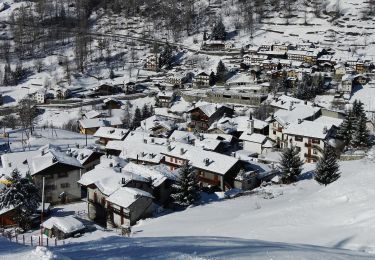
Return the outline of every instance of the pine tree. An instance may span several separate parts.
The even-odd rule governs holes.
[[[366,122],[367,124],[367,120],[366,116],[362,115],[358,118],[357,118],[355,123],[352,137],[350,145],[351,144],[353,147],[358,148],[364,148],[368,146],[369,140],[369,134],[368,132]]]
[[[227,69],[222,61],[220,60],[217,67],[216,80],[216,82],[223,83],[225,82],[227,75]]]
[[[150,115],[149,109],[147,105],[148,104],[144,104],[143,108],[142,109],[142,119],[145,119],[151,116]]]
[[[226,30],[224,25],[221,19],[220,18],[214,26],[211,35],[211,39],[214,40],[226,40]]]
[[[142,120],[142,114],[140,109],[139,108],[138,106],[135,110],[133,118],[133,122],[132,124],[133,128],[135,128],[139,127]]]
[[[163,50],[160,54],[159,58],[159,62],[158,63],[160,68],[162,68],[164,66],[166,66],[168,68],[170,68],[172,66],[173,58],[173,51],[171,46],[167,43],[164,48]]]
[[[152,105],[150,105],[149,113],[151,117],[152,116],[155,115],[154,106]]]
[[[210,86],[214,86],[216,82],[216,77],[214,72],[212,71],[209,76],[209,84]]]
[[[14,219],[22,229],[27,229],[30,222],[30,216],[35,212],[39,205],[40,198],[38,189],[30,179],[26,177],[22,177],[16,168],[12,173],[11,177],[8,179],[10,184],[5,187],[0,193],[0,210],[4,208],[16,208],[16,214]]]
[[[323,185],[327,185],[335,181],[340,177],[339,166],[337,162],[337,160],[334,148],[328,145],[324,148],[322,157],[320,159],[317,165],[317,166],[315,174],[315,180],[321,184]]]
[[[280,168],[282,175],[282,179],[283,183],[291,183],[296,181],[297,180],[297,176],[302,172],[302,169],[303,161],[300,159],[299,152],[296,147],[290,147],[292,148],[287,148],[283,150],[281,157],[280,164]]]
[[[343,122],[340,126],[337,132],[337,138],[343,140],[345,144],[346,145],[350,144],[351,138],[352,140],[353,128],[354,124],[353,115],[352,111],[349,111],[349,112],[346,116]]]
[[[173,190],[172,197],[176,203],[182,206],[188,206],[194,204],[200,197],[198,181],[196,173],[193,169],[189,164],[185,164],[180,170],[180,174],[179,179],[176,184],[172,185]]]

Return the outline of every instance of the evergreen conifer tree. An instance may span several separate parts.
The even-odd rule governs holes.
[[[212,71],[209,76],[209,84],[210,86],[214,86],[216,82],[216,77],[214,72]]]
[[[296,181],[297,180],[297,176],[302,172],[302,167],[303,163],[301,159],[300,160],[299,152],[296,147],[292,147],[284,149],[281,156],[280,164],[280,168],[282,175],[282,179],[283,183],[291,183]]]
[[[220,60],[217,67],[216,80],[216,82],[223,83],[225,82],[227,75],[227,69],[222,61]]]
[[[354,123],[353,117],[353,113],[354,112],[350,111],[349,112],[346,116],[343,122],[340,126],[337,132],[337,138],[343,140],[345,144],[346,145],[350,144],[350,142],[352,138]]]
[[[321,184],[323,185],[327,185],[335,181],[340,177],[339,166],[337,162],[337,160],[334,148],[328,145],[324,148],[322,157],[320,159],[317,165],[315,176],[315,180]]]
[[[141,111],[138,106],[135,110],[133,118],[133,121],[132,126],[134,130],[136,128],[139,127],[142,120],[142,115]]]
[[[219,19],[213,28],[211,35],[211,39],[214,40],[226,40],[226,30],[224,25],[221,19]]]
[[[142,119],[145,119],[151,116],[150,115],[149,109],[147,105],[148,104],[144,104],[143,108],[142,109]]]
[[[365,115],[361,115],[360,117],[356,119],[355,126],[353,132],[353,134],[351,140],[351,144],[353,147],[358,148],[358,147],[363,148],[368,146],[369,139],[369,135],[366,124],[367,119]]]
[[[185,164],[180,170],[180,174],[179,179],[176,184],[172,185],[173,190],[172,197],[176,203],[182,206],[188,206],[194,204],[200,197],[198,181],[196,173],[193,169],[189,164]]]
[[[16,208],[16,213],[14,219],[18,224],[21,228],[25,229],[29,228],[30,220],[30,216],[35,212],[39,205],[40,200],[39,191],[32,181],[26,177],[22,177],[16,168],[12,173],[10,178],[8,178],[10,184],[9,184],[0,191],[0,210],[6,208]]]
[[[169,68],[172,66],[173,58],[173,51],[171,46],[167,43],[164,48],[162,52],[160,53],[159,60],[159,66],[161,69],[164,65],[165,66],[168,68]]]

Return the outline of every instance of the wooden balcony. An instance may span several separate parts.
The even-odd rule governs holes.
[[[220,186],[220,181],[218,180],[214,180],[207,178],[206,178],[202,176],[198,176],[199,181],[205,183],[215,186]]]

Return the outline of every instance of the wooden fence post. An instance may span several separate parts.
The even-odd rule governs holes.
[[[15,237],[16,239],[16,243],[18,243],[18,235],[16,233]]]
[[[55,246],[57,246],[57,239],[55,237]]]
[[[31,246],[33,246],[33,237],[31,235]]]
[[[49,246],[48,243],[49,240],[47,236],[47,248]]]
[[[22,238],[23,242],[23,245],[25,245],[25,236],[23,234]]]
[[[39,247],[41,244],[41,237],[39,235]]]

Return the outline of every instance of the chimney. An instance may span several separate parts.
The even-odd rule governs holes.
[[[80,156],[80,160],[83,160],[84,158],[84,156],[81,152]]]
[[[249,134],[253,134],[254,132],[254,121],[252,117],[252,115],[250,112],[249,122],[248,124]]]
[[[289,110],[290,111],[292,111],[293,107],[293,103],[290,103]]]
[[[147,139],[144,139],[144,143],[147,144]]]
[[[121,184],[125,185],[124,184],[126,183],[126,179],[124,178],[122,178]]]
[[[109,164],[110,169],[111,168],[113,167],[113,163],[111,161]]]
[[[298,119],[298,124],[300,124],[304,121],[302,119]]]
[[[180,150],[180,154],[183,155],[185,153],[184,148],[181,148]]]
[[[41,155],[44,156],[45,154],[45,152],[42,148],[41,153]]]
[[[209,166],[210,162],[209,158],[205,158],[207,159],[204,159],[205,166]]]
[[[323,129],[323,134],[327,134],[328,130],[329,129],[325,126]]]

